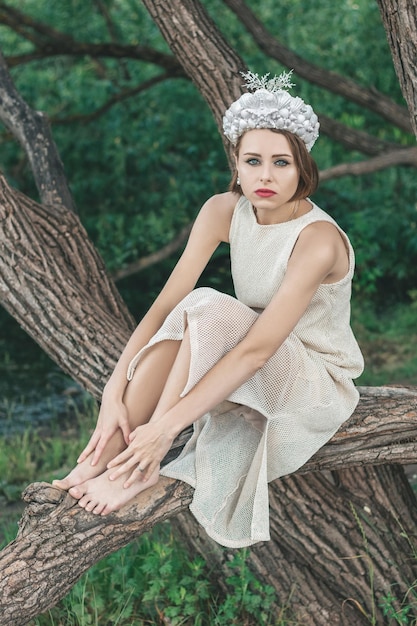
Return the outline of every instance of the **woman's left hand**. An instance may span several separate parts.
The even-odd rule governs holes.
[[[144,481],[148,480],[170,448],[174,439],[169,436],[159,422],[154,422],[145,424],[136,428],[129,436],[130,445],[107,465],[108,469],[116,468],[114,472],[110,475],[110,481],[131,470],[131,474],[124,484],[125,489],[138,479]]]

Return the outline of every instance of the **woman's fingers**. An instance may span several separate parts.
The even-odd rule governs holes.
[[[130,487],[133,483],[139,480],[144,482],[146,481],[145,476],[145,469],[147,469],[143,467],[143,463],[142,462],[138,464],[137,464],[136,468],[133,470],[128,478],[125,482],[123,486],[126,488]]]
[[[114,480],[125,473],[138,467],[139,465],[139,455],[133,451],[128,448],[109,463],[107,467],[110,469],[115,468],[115,471],[109,475],[110,480]]]
[[[150,479],[155,470],[159,465],[160,461],[156,459],[153,459],[147,466],[144,471],[143,474],[142,480],[145,482]],[[141,466],[142,468],[142,463]]]
[[[95,449],[100,437],[100,435],[98,431],[94,431],[94,432],[89,441],[87,445],[80,455],[77,460],[77,463],[80,463],[84,461]]]
[[[129,446],[131,433],[128,421],[127,420],[123,420],[120,424],[120,429],[122,430],[124,441]]]
[[[95,448],[94,454],[91,463],[92,466],[96,465],[106,445],[111,437],[113,433],[108,433],[102,434]]]

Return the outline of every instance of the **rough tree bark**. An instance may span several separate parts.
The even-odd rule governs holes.
[[[47,205],[56,205],[61,203],[68,209],[75,210],[71,192],[66,182],[62,163],[51,134],[48,120],[43,113],[33,111],[23,100],[12,82],[4,57],[0,51],[0,118],[6,127],[11,130],[27,153],[41,201]]]
[[[103,262],[89,239],[77,215],[60,204],[53,206],[40,205],[9,186],[0,174],[0,302],[20,324],[58,364],[66,372],[98,397],[134,327],[133,319],[113,284],[107,276]]]
[[[404,97],[408,105],[411,117],[411,122],[414,133],[417,137],[417,16],[417,5],[415,0],[377,0],[391,50],[394,65]]]
[[[416,502],[402,471],[398,466],[376,466],[377,462],[410,461],[416,458],[415,391],[364,392],[352,422],[358,430],[370,428],[373,435],[354,435],[354,447],[344,451],[355,466],[370,460],[374,466],[285,478],[271,485],[271,541],[251,550],[247,560],[257,576],[275,587],[282,602],[287,601],[295,585],[294,611],[305,626],[370,623],[361,610],[375,616],[378,624],[385,623],[377,605],[380,598],[390,590],[400,603],[409,585],[417,576],[415,561],[408,558],[416,527]],[[80,225],[63,209],[55,223],[52,213],[11,190],[2,182],[0,249],[14,241],[7,254],[0,254],[1,273],[7,277],[0,298],[4,304],[56,361],[97,396],[132,323],[105,277],[100,259],[92,252]],[[188,486],[165,480],[139,499],[147,514],[139,523],[137,501],[118,514],[99,519],[80,510],[70,498],[45,485],[30,487],[25,497],[32,503],[22,521],[20,537],[2,552],[0,563],[1,616],[4,624],[23,624],[56,601],[82,572],[73,565],[79,558],[84,568],[89,568],[88,553],[96,560],[125,544],[155,521],[157,515],[168,516],[185,507],[191,496]],[[229,63],[236,59],[197,2],[173,0],[169,3],[146,0],[156,22],[165,30],[186,69],[201,88],[218,120],[225,106],[237,95],[240,79],[232,76]],[[191,520],[190,516],[178,518],[182,536],[188,532],[194,547],[214,561],[219,550]],[[345,429],[304,470],[333,469],[349,437]],[[199,64],[210,56],[210,82],[221,87],[221,107],[214,102],[220,95],[199,83],[208,81]],[[227,550],[219,561],[227,572]],[[336,446],[332,465],[328,450]],[[84,257],[82,264],[77,261],[78,249]],[[52,598],[48,593],[48,585],[53,586]],[[400,427],[393,427],[395,414]],[[374,575],[373,588],[367,578]],[[52,290],[49,300],[45,286]],[[401,397],[405,404],[398,409]]]

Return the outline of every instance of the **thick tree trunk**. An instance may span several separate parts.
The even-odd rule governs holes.
[[[10,188],[4,178],[0,174],[0,302],[61,368],[97,397],[101,396],[102,388],[110,373],[134,326],[134,322],[116,289],[107,276],[103,262],[88,237],[76,214],[59,204],[55,206],[40,205],[17,191]]]
[[[377,0],[389,43],[397,76],[410,113],[411,121],[414,133],[417,137],[417,5],[415,0]]]
[[[380,606],[384,597],[395,596],[393,604],[399,608],[417,574],[416,560],[410,557],[410,543],[415,542],[417,518],[416,501],[401,467],[387,466],[377,472],[371,467],[333,473],[311,473],[305,476],[291,476],[270,484],[270,509],[271,541],[258,544],[251,548],[248,564],[261,582],[274,588],[278,598],[278,607],[287,605],[296,623],[305,626],[360,626],[389,624],[385,620]],[[181,512],[172,522],[191,551],[206,555],[214,571],[223,571],[225,575],[217,579],[226,591],[226,576],[233,553],[218,546],[211,541],[189,514]]]
[[[213,114],[222,136],[222,117],[232,101],[241,95],[242,76],[238,73],[246,69],[244,62],[223,38],[202,5],[194,0],[174,1],[168,4],[162,0],[142,0],[144,4],[160,29],[172,51],[205,99]],[[225,141],[226,152],[230,150],[229,142]]]

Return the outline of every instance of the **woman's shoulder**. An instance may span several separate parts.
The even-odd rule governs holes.
[[[234,210],[240,198],[239,194],[232,192],[226,192],[214,195],[207,200],[200,211],[199,220],[206,225],[207,228],[215,228],[218,233],[221,240],[227,242],[229,241],[229,232]]]
[[[198,215],[193,228],[194,233],[198,232],[203,236],[212,235],[220,241],[228,242],[230,225],[232,220],[234,209],[240,197],[238,193],[226,192],[211,196],[203,205]]]
[[[236,205],[238,202],[241,196],[234,192],[229,191],[222,193],[216,194],[210,197],[206,202],[203,208],[213,212],[226,213],[232,214]]]

